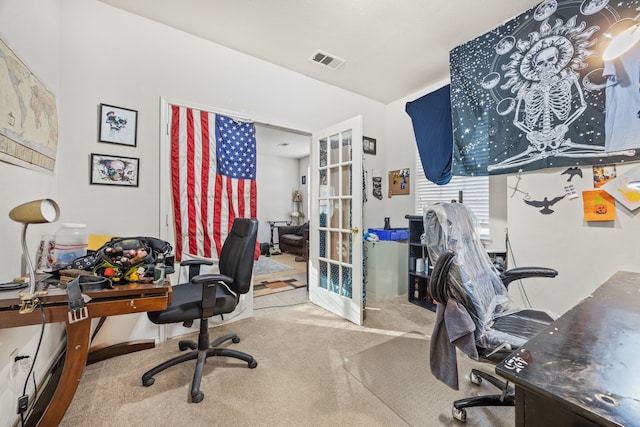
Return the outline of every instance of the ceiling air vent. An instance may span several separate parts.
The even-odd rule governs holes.
[[[310,58],[314,62],[322,65],[334,70],[340,67],[346,61],[342,59],[335,56],[319,50]]]

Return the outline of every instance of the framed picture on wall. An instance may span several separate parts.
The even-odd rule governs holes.
[[[134,187],[138,187],[139,171],[139,159],[127,157],[97,154],[91,154],[90,171],[90,184],[101,185],[110,185]]]
[[[376,155],[376,139],[371,138],[367,137],[363,137],[363,152],[366,154]]]
[[[132,146],[136,147],[137,123],[137,111],[125,108],[113,106],[105,104],[100,104],[99,133],[99,141],[109,143]]]

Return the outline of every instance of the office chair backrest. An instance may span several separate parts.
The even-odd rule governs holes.
[[[424,227],[426,235],[428,255],[433,264],[448,251],[453,251],[454,255],[452,266],[448,276],[448,293],[466,308],[476,324],[476,336],[478,340],[493,323],[496,314],[503,312],[509,301],[507,290],[491,261],[481,241],[475,216],[464,204],[456,203],[431,204],[424,212]]]
[[[220,273],[232,277],[234,280],[230,287],[232,291],[239,295],[249,292],[253,270],[254,257],[258,227],[258,220],[251,218],[236,218],[233,223],[232,228],[225,241],[220,255],[219,266]]]

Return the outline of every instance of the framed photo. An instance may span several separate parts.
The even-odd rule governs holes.
[[[136,147],[137,121],[137,111],[125,108],[118,107],[105,104],[100,104],[99,133],[99,141],[109,143],[132,146]]]
[[[97,154],[91,154],[90,173],[90,184],[103,185],[112,185],[134,187],[138,187],[139,171],[139,159],[127,157]]]
[[[369,154],[376,155],[376,139],[371,138],[367,137],[363,137],[363,151],[365,154]]]

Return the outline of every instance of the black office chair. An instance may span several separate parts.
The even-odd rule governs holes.
[[[439,379],[456,390],[458,385],[455,346],[473,358],[498,363],[551,323],[556,317],[548,312],[517,307],[509,298],[508,286],[512,281],[530,277],[555,277],[558,273],[555,269],[536,267],[519,267],[499,273],[491,261],[479,237],[475,216],[465,205],[458,203],[430,205],[423,216],[429,257],[434,264],[430,277],[429,290],[431,295],[438,303],[436,321],[430,345],[431,372]],[[453,403],[452,416],[465,423],[467,415],[465,408],[481,406],[514,406],[515,397],[513,387],[494,376],[473,368],[469,377],[472,383],[479,384],[484,379],[501,390],[500,394],[476,396],[458,400]]]
[[[250,289],[258,227],[257,219],[235,218],[232,228],[224,243],[220,254],[219,265],[220,274],[207,274],[197,275],[200,265],[212,263],[207,261],[193,260],[183,261],[181,265],[189,266],[190,283],[174,286],[170,305],[165,310],[147,313],[149,318],[154,324],[183,323],[188,327],[196,319],[200,319],[200,329],[197,343],[189,340],[183,340],[178,343],[180,351],[191,349],[188,353],[177,356],[157,366],[142,375],[142,385],[151,386],[155,381],[153,377],[158,373],[170,367],[189,360],[197,359],[191,387],[191,398],[194,403],[202,402],[204,395],[200,390],[203,369],[207,358],[211,356],[223,356],[236,358],[247,362],[249,368],[257,368],[257,362],[251,355],[219,346],[229,340],[237,344],[241,339],[234,333],[227,334],[216,339],[210,343],[208,327],[208,318],[233,312],[238,304],[241,295],[247,293]]]

